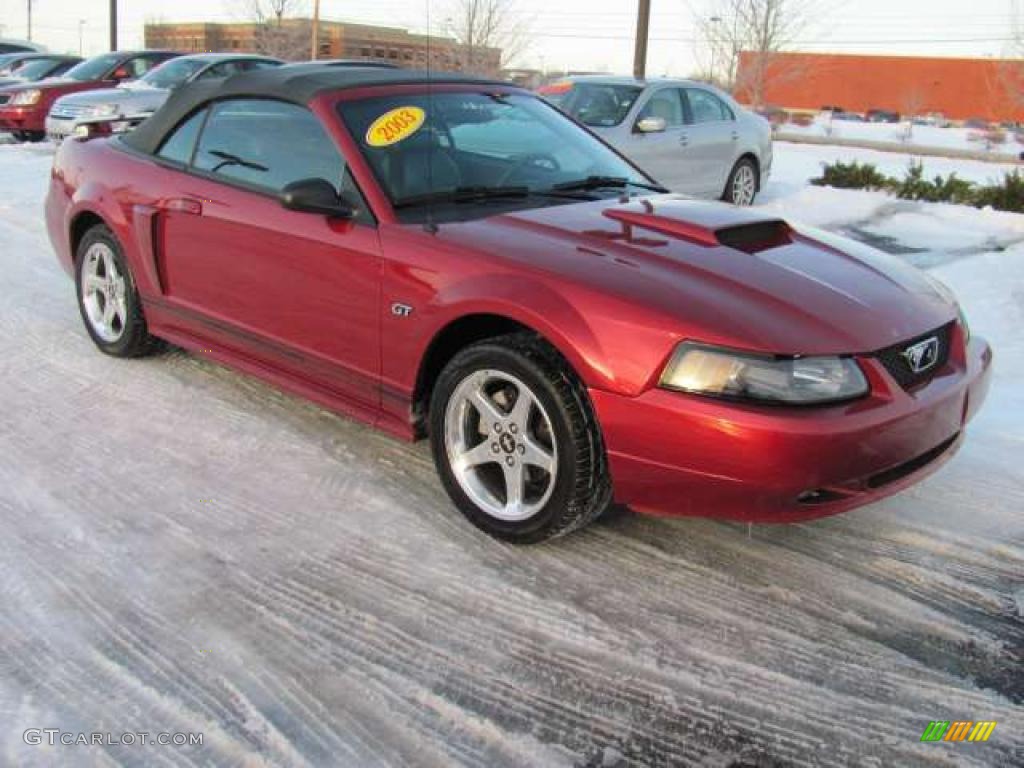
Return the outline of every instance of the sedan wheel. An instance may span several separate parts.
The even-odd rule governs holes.
[[[516,543],[532,543],[567,533],[595,519],[609,504],[611,495],[602,438],[585,388],[562,357],[535,334],[517,333],[470,345],[454,356],[438,377],[430,402],[430,433],[435,464],[449,496],[472,523],[493,536]]]
[[[748,159],[741,159],[736,165],[730,175],[725,193],[723,197],[724,200],[738,206],[748,206],[753,204],[758,189],[758,175],[757,170],[752,161]]]

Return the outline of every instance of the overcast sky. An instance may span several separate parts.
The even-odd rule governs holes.
[[[826,50],[952,56],[998,56],[1005,52],[1014,0],[819,0],[821,11],[815,23],[801,34],[796,48],[815,51]],[[519,63],[554,70],[630,71],[636,0],[510,0],[518,16],[532,31],[532,43]],[[653,0],[649,71],[654,74],[686,75],[701,65],[702,56],[696,17],[715,14],[715,0]],[[107,2],[103,0],[33,0],[33,38],[55,50],[78,52],[80,19],[83,51],[87,56],[107,50]],[[324,18],[401,26],[420,31],[430,27],[441,33],[455,0],[321,0]],[[226,20],[243,18],[242,0],[120,0],[121,47],[141,46],[143,24],[147,21]],[[26,37],[26,0],[0,0],[0,37]]]

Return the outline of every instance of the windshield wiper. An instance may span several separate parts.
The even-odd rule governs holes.
[[[527,186],[488,187],[484,186],[465,186],[449,190],[443,190],[412,196],[398,200],[392,205],[396,209],[415,207],[438,202],[448,202],[463,203],[485,201],[495,199],[524,198],[529,196],[531,192]]]
[[[225,166],[239,166],[258,171],[265,172],[269,171],[269,167],[250,161],[248,161],[236,155],[220,150],[210,150],[208,153],[222,160],[210,171],[215,173]]]
[[[561,191],[586,190],[595,190],[603,188],[624,188],[628,186],[632,186],[656,192],[663,193],[669,190],[659,185],[632,181],[624,177],[619,177],[596,175],[592,175],[582,179],[563,182],[553,185],[552,190]]]

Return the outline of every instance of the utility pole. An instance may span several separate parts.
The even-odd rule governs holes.
[[[27,39],[32,42],[32,0],[27,0]]]
[[[320,4],[320,0],[314,0],[311,37],[311,49],[310,60],[317,60],[319,47],[319,26]]]
[[[649,31],[650,9],[651,0],[638,0],[638,13],[636,33],[634,64],[634,76],[639,79],[645,78]]]
[[[109,9],[109,21],[110,47],[111,51],[116,51],[118,46],[118,32],[117,25],[118,21],[117,16],[117,0],[110,0]]]
[[[78,24],[79,50],[79,56],[81,57],[83,54],[83,36],[84,26],[87,20],[83,19],[79,19]]]

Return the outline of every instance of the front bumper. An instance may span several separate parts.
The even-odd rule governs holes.
[[[948,460],[961,444],[963,428],[983,403],[990,381],[992,355],[988,343],[976,336],[965,349],[961,332],[957,326],[949,361],[929,382],[909,392],[901,388],[875,358],[859,359],[873,388],[869,396],[840,406],[799,408],[744,405],[656,389],[631,398],[592,389],[590,393],[605,437],[616,501],[641,511],[672,516],[706,516],[754,522],[788,522],[834,514],[881,499],[921,480]]]
[[[12,132],[17,131],[39,131],[43,129],[44,115],[37,105],[23,106],[15,106],[5,105],[0,108],[0,131]]]

